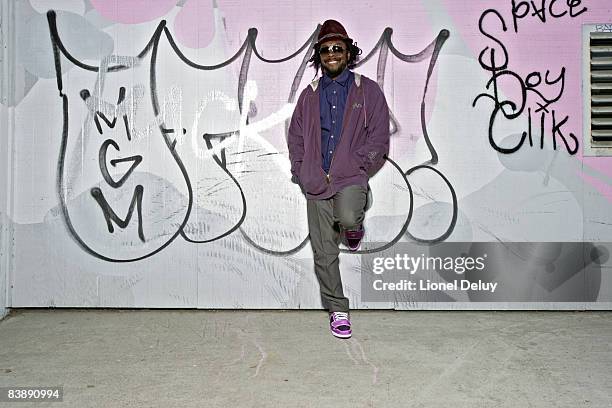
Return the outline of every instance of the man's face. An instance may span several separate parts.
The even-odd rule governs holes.
[[[340,40],[330,40],[321,44],[320,53],[321,64],[326,73],[333,79],[340,75],[348,65],[348,61],[350,57],[350,52],[348,52],[346,44]]]

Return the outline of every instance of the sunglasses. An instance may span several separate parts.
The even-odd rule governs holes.
[[[321,55],[325,55],[335,53],[343,53],[345,50],[342,46],[338,45],[334,45],[332,46],[325,46],[320,48],[319,53]]]

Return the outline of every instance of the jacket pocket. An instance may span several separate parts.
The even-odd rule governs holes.
[[[306,192],[314,195],[319,194],[325,191],[327,187],[326,178],[323,169],[315,165],[314,166],[303,163],[300,169],[299,181],[300,180],[302,186]]]
[[[350,152],[348,156],[344,159],[342,164],[338,163],[334,163],[334,174],[339,178],[348,178],[353,177],[358,175],[362,175],[366,174],[364,169],[361,166],[361,162],[358,156],[354,152]]]

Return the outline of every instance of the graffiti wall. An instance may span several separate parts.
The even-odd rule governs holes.
[[[608,308],[612,301],[609,253],[612,248],[612,160],[605,149],[593,155],[589,137],[590,107],[583,82],[589,80],[585,33],[612,24],[612,12],[607,0],[476,0],[383,0],[375,3],[335,2],[332,12],[325,1],[254,2],[181,0],[104,1],[100,0],[27,0],[2,2],[2,167],[2,285],[7,306],[247,308],[321,308],[308,237],[305,198],[291,179],[286,140],[287,126],[300,91],[314,79],[315,71],[308,63],[321,21],[330,18],[340,19],[363,52],[355,71],[376,80],[385,93],[390,109],[391,148],[383,169],[370,180],[373,202],[365,216],[366,242],[358,253],[341,253],[341,266],[346,294],[355,308],[539,308],[543,309]],[[497,264],[488,268],[500,285],[496,294],[453,292],[451,287],[381,299],[364,298],[363,276],[373,273],[363,259],[403,248],[431,253],[452,242],[464,256],[485,245]],[[427,272],[428,281],[453,281],[440,270]],[[464,281],[483,277],[462,273]]]

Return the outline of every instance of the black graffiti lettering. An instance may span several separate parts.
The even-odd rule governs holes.
[[[480,52],[478,61],[482,68],[488,71],[494,72],[497,70],[502,70],[507,68],[508,60],[508,53],[503,43],[494,36],[485,31],[483,25],[485,17],[490,14],[495,15],[501,23],[503,32],[507,31],[507,27],[505,21],[499,12],[493,9],[487,9],[481,16],[479,20],[479,29],[482,34],[498,44],[503,52],[504,60],[499,66],[494,66],[494,50],[492,47],[488,59],[492,61],[492,65],[488,65],[485,61],[485,54],[490,47],[486,47]]]
[[[494,74],[487,84],[487,89],[501,77],[513,77],[521,87],[522,93],[520,101],[502,100],[498,99],[496,94],[483,93],[477,96],[472,105],[475,106],[479,99],[485,97],[494,101],[494,107],[489,120],[489,130],[488,134],[490,144],[496,151],[506,154],[510,154],[519,150],[523,145],[528,136],[529,144],[533,148],[532,119],[533,110],[529,107],[527,108],[528,122],[528,130],[522,133],[521,139],[515,146],[509,147],[500,146],[496,141],[493,129],[500,112],[505,119],[512,120],[516,119],[523,113],[526,106],[526,92],[530,90],[522,80],[518,74],[506,70]],[[552,122],[553,150],[557,150],[556,136],[562,139],[567,150],[572,155],[576,153],[578,149],[578,140],[571,132],[570,135],[574,142],[574,146],[571,148],[561,130],[562,126],[568,121],[569,117],[567,116],[559,123],[556,122],[555,111],[552,109],[553,124]],[[534,111],[535,113],[540,112],[540,149],[544,149],[545,125],[545,121],[548,111],[545,109],[548,103],[544,105],[537,103],[540,107]],[[531,78],[538,78],[535,74]],[[503,109],[506,107],[510,109]]]
[[[512,12],[514,31],[518,33],[518,19],[521,19],[528,15],[530,7],[528,1],[520,1],[517,5],[515,0],[512,0]],[[521,12],[521,8],[523,8]]]
[[[219,139],[219,143],[221,143],[228,137],[236,135],[239,135],[240,131],[236,131],[232,132],[228,132],[219,134],[204,134],[203,136],[208,150],[213,150],[212,139],[214,138]],[[220,151],[220,155],[213,153],[213,159],[223,170],[227,170],[226,150],[223,146]]]
[[[544,141],[545,133],[544,135],[545,117],[545,113],[543,112],[541,113],[540,124],[540,149],[544,149]]]
[[[525,83],[528,89],[529,88],[535,88],[541,84],[542,78],[540,72],[531,72],[525,79]],[[535,82],[531,79],[535,77]]]
[[[523,132],[521,139],[518,144],[513,147],[501,147],[495,140],[493,128],[497,117],[500,111],[506,119],[513,120],[517,118],[523,113],[526,103],[527,89],[523,80],[519,75],[509,70],[497,71],[495,60],[495,53],[491,51],[491,62],[490,64],[492,75],[486,85],[486,89],[493,87],[493,94],[483,93],[478,95],[473,102],[474,107],[479,99],[484,97],[493,100],[494,107],[489,120],[489,130],[488,135],[490,145],[497,151],[501,153],[508,154],[515,152],[522,146],[527,136],[527,132]],[[520,88],[521,94],[520,101],[516,102],[511,100],[500,100],[497,85],[498,79],[502,77],[507,77],[516,81]],[[507,106],[509,110],[503,108]]]
[[[544,148],[545,125],[545,115],[543,111],[540,116],[540,149]],[[529,143],[531,147],[533,147],[532,118],[532,112],[531,108],[528,108],[528,131]]]
[[[502,30],[506,31],[504,19],[499,12],[488,8],[482,14],[479,21],[479,27],[482,34],[496,42],[504,52],[504,59],[503,64],[498,64],[495,57],[495,49],[491,49],[489,53],[490,62],[484,61],[484,56],[489,49],[488,45],[481,51],[479,61],[482,68],[491,73],[491,77],[486,84],[486,88],[490,93],[485,92],[477,95],[473,102],[474,107],[481,98],[486,98],[492,100],[494,104],[489,121],[488,140],[494,150],[506,154],[514,153],[521,148],[528,137],[530,147],[534,146],[532,130],[532,114],[541,112],[540,119],[540,149],[544,149],[545,116],[550,113],[548,107],[560,100],[564,92],[566,68],[562,66],[557,76],[551,76],[550,70],[546,70],[543,76],[541,71],[534,71],[528,74],[524,79],[509,68],[509,56],[503,42],[483,29],[482,22],[487,15],[494,14],[502,24]],[[523,114],[526,107],[527,109],[528,129],[522,133],[522,137],[516,145],[509,147],[500,146],[496,141],[493,130],[495,122],[501,112],[506,120],[514,120]],[[537,15],[543,22],[546,18],[545,11],[546,0],[541,0],[539,9],[533,0],[530,5],[527,1],[516,2],[512,0],[512,15],[516,32],[518,28],[517,21],[527,16],[531,7],[534,11],[532,15]],[[570,137],[575,141],[574,147],[570,148],[569,144],[561,131],[561,127],[567,122],[569,116],[557,124],[554,110],[552,110],[552,121],[553,149],[557,149],[556,136],[560,137],[570,154],[575,154],[578,149],[578,140],[570,132]],[[520,100],[501,100],[498,87],[500,79],[504,79],[506,90],[510,85],[509,79],[514,81],[520,89]],[[559,86],[558,92],[552,97],[545,96],[542,86],[548,87]],[[529,97],[529,103],[538,105],[534,112],[528,104],[528,95],[535,95],[535,100]],[[549,3],[549,14],[562,16],[551,12],[554,1]]]
[[[114,115],[112,120],[109,120],[103,112],[96,110],[94,114],[94,121],[98,131],[102,136],[103,132],[99,119],[100,117],[109,128],[114,128],[116,124],[117,119]],[[120,105],[124,101],[126,93],[125,87],[120,87],[117,105]],[[131,140],[131,135],[128,122],[127,114],[123,114],[123,120],[125,127],[128,140]],[[86,102],[91,96],[90,91],[86,89],[82,89],[80,93],[81,98]]]
[[[582,0],[567,0],[567,6],[569,7],[570,11],[570,16],[572,17],[576,17],[581,14],[587,11],[587,7],[584,7],[578,11],[574,11],[574,9],[580,6],[582,2]]]
[[[561,127],[567,122],[569,117],[567,116],[559,122],[556,122],[555,112],[553,109],[552,113],[553,121],[552,131],[553,135],[553,142],[554,150],[556,150],[556,141],[557,135],[560,137],[569,153],[573,155],[578,151],[578,140],[574,134],[570,132],[569,136],[573,139],[574,143],[574,148],[570,150],[570,147],[566,139],[561,130]]]
[[[129,125],[126,113],[124,116],[123,114],[123,120],[126,131],[126,134],[128,141],[131,141],[131,134]]]
[[[545,81],[547,85],[554,85],[558,83],[559,82],[561,82],[561,89],[559,95],[563,94],[565,81],[565,76],[566,68],[562,67],[560,71],[559,76],[555,79],[551,81],[549,78],[550,71],[548,70],[546,71],[545,76]]]
[[[555,13],[554,10],[554,4],[555,4],[557,0],[551,0],[550,4],[549,5],[549,13],[552,17],[556,18],[560,18],[567,14],[569,10],[565,10],[561,13]]]
[[[527,137],[527,132],[523,131],[521,137],[520,141],[513,147],[503,147],[498,145],[495,140],[493,133],[493,129],[496,117],[500,110],[503,112],[502,108],[502,104],[495,107],[492,114],[490,118],[489,129],[489,141],[492,147],[497,151],[501,153],[508,154],[514,153],[519,150],[522,146],[524,142]],[[509,117],[505,115],[505,113],[504,116]]]
[[[530,147],[533,147],[532,118],[532,112],[531,108],[528,108],[528,133],[529,143]],[[544,130],[545,118],[545,114],[543,111],[540,116],[540,149],[544,149]]]
[[[565,67],[561,67],[560,73],[558,77],[552,80],[549,79],[550,72],[551,71],[547,70],[544,76],[544,81],[546,85],[550,86],[555,85],[560,82],[561,85],[559,91],[555,97],[551,98],[545,97],[543,93],[536,88],[541,84],[541,73],[537,72],[531,73],[526,79],[527,91],[535,93],[544,103],[543,104],[538,101],[536,102],[539,107],[536,112],[542,111],[549,112],[547,107],[556,102],[562,97],[564,91],[565,83]],[[539,79],[536,85],[529,83],[529,77],[536,77]]]
[[[569,10],[569,17],[574,18],[587,11],[587,7],[583,7],[579,10],[574,10],[582,5],[582,0],[566,0],[565,8],[561,11],[559,11],[561,7],[555,7],[556,0],[540,0],[539,6],[535,4],[537,0],[531,0],[530,2],[523,0],[517,3],[516,0],[511,0],[511,11],[513,19],[513,25],[515,33],[518,33],[518,21],[530,15],[532,17],[537,17],[541,23],[546,23],[547,19],[547,12],[550,17],[554,19],[558,19],[567,15]]]
[[[531,112],[531,108],[528,108],[528,138],[530,147],[533,147],[532,131]]]
[[[66,200],[64,175],[66,154],[69,136],[68,97],[64,92],[61,57],[67,58],[72,64],[86,71],[112,73],[131,68],[134,64],[117,63],[100,67],[86,64],[71,55],[62,42],[58,30],[55,11],[49,10],[47,16],[55,65],[56,80],[63,111],[63,129],[57,169],[57,192],[64,221],[72,236],[86,252],[100,259],[111,262],[130,262],[142,260],[160,252],[180,235],[188,242],[203,243],[216,241],[238,230],[246,241],[256,249],[269,255],[280,256],[295,254],[307,245],[308,234],[298,246],[287,250],[275,250],[262,247],[251,239],[241,226],[245,219],[247,211],[246,198],[239,182],[228,168],[225,149],[212,155],[215,162],[227,175],[239,190],[242,202],[242,215],[234,226],[207,240],[193,240],[187,236],[186,231],[194,200],[194,194],[188,172],[175,149],[176,139],[172,138],[173,129],[169,129],[164,122],[158,124],[161,134],[186,183],[187,191],[187,207],[181,223],[174,223],[175,231],[162,243],[145,254],[135,257],[118,259],[98,252],[82,239],[72,222]],[[164,35],[178,58],[191,68],[208,71],[221,69],[242,57],[237,90],[239,109],[242,113],[245,87],[247,83],[249,66],[253,55],[263,62],[271,64],[284,62],[304,54],[293,80],[287,102],[294,103],[303,76],[313,52],[320,25],[300,48],[289,56],[279,59],[265,59],[256,47],[257,29],[251,28],[239,50],[229,59],[214,65],[202,65],[190,60],[182,52],[175,42],[165,21],[161,21],[147,45],[134,59],[141,61],[150,53],[149,82],[153,115],[160,117],[160,108],[156,85],[157,71],[157,55],[160,38]],[[423,136],[432,157],[427,163],[434,164],[438,163],[438,155],[428,134],[426,116],[426,106],[428,87],[442,48],[450,34],[448,30],[443,29],[426,48],[414,54],[405,54],[396,49],[391,37],[393,30],[387,27],[376,45],[364,58],[357,62],[356,68],[367,62],[378,53],[377,82],[382,89],[388,52],[405,63],[416,63],[429,60],[427,74],[422,90],[422,99],[420,109]],[[385,155],[386,160],[399,171],[411,193],[410,207],[401,231],[390,241],[379,247],[361,250],[356,253],[373,253],[389,248],[403,238],[412,217],[413,203],[412,191],[406,177],[408,173],[423,168],[434,172],[445,181],[453,197],[453,218],[446,232],[440,236],[430,240],[412,237],[419,242],[437,242],[445,240],[453,231],[458,216],[457,198],[453,187],[443,174],[434,168],[423,164],[412,168],[407,173]],[[127,226],[136,207],[139,220],[139,235],[143,241],[141,208],[144,188],[137,185],[126,219],[122,220],[114,213],[98,187],[90,191],[102,209],[110,232],[114,230],[111,222]],[[139,163],[140,155],[111,161],[111,165],[124,161],[133,160],[133,168]],[[391,134],[398,132],[399,124],[391,111]],[[208,150],[212,148],[211,138],[216,138],[222,135],[204,135]],[[106,170],[106,181],[112,180],[105,165],[100,165],[102,173]],[[100,163],[106,160],[106,151],[98,153]],[[116,121],[100,116],[109,125],[115,125]],[[117,145],[107,141],[105,149],[112,145],[118,150]],[[89,91],[85,90],[81,97],[89,98]],[[505,24],[497,12],[492,10],[500,19],[505,30]],[[285,125],[287,130],[289,118]],[[116,183],[124,182],[123,178]],[[102,133],[101,125],[98,132]]]
[[[546,21],[546,17],[545,0],[541,0],[541,6],[539,10],[533,0],[530,2],[533,9],[532,17],[533,16],[538,16],[541,21],[545,23]]]
[[[508,70],[504,70],[493,74],[486,87],[488,88],[493,82],[495,90],[494,99],[501,109],[505,117],[509,119],[514,119],[520,116],[523,112],[525,108],[527,100],[527,88],[524,82],[520,76],[514,72]],[[500,101],[498,97],[498,88],[497,84],[500,77],[509,77],[517,81],[521,92],[520,100],[518,104],[516,102],[508,100],[504,101]],[[513,113],[506,112],[503,108],[504,106],[508,106],[512,109]]]
[[[131,220],[134,209],[136,208],[138,219],[138,235],[141,241],[145,242],[142,219],[142,202],[144,189],[142,185],[136,185],[133,196],[125,219],[123,220],[115,213],[105,198],[100,188],[96,187],[92,188],[90,192],[93,197],[99,205],[102,211],[107,224],[108,230],[111,234],[114,232],[113,222],[117,224],[120,228],[125,229]]]
[[[565,86],[565,78],[566,68],[562,67],[560,71],[559,76],[555,79],[551,81],[549,78],[550,71],[548,69],[545,74],[545,83],[548,85],[555,85],[560,82],[561,84],[558,94],[554,98],[550,99],[545,98],[542,94],[538,92],[538,94],[541,98],[547,102],[547,106],[556,102],[560,100],[564,92]]]
[[[115,182],[109,172],[106,163],[107,151],[109,146],[113,146],[119,152],[119,147],[115,141],[111,139],[108,139],[101,145],[98,158],[100,170],[105,181],[114,188],[117,188],[124,184],[127,179],[138,165],[142,162],[142,156],[138,155],[128,157],[119,159],[114,159],[109,162],[114,168],[119,163],[129,161],[133,162],[131,166],[119,181]]]

